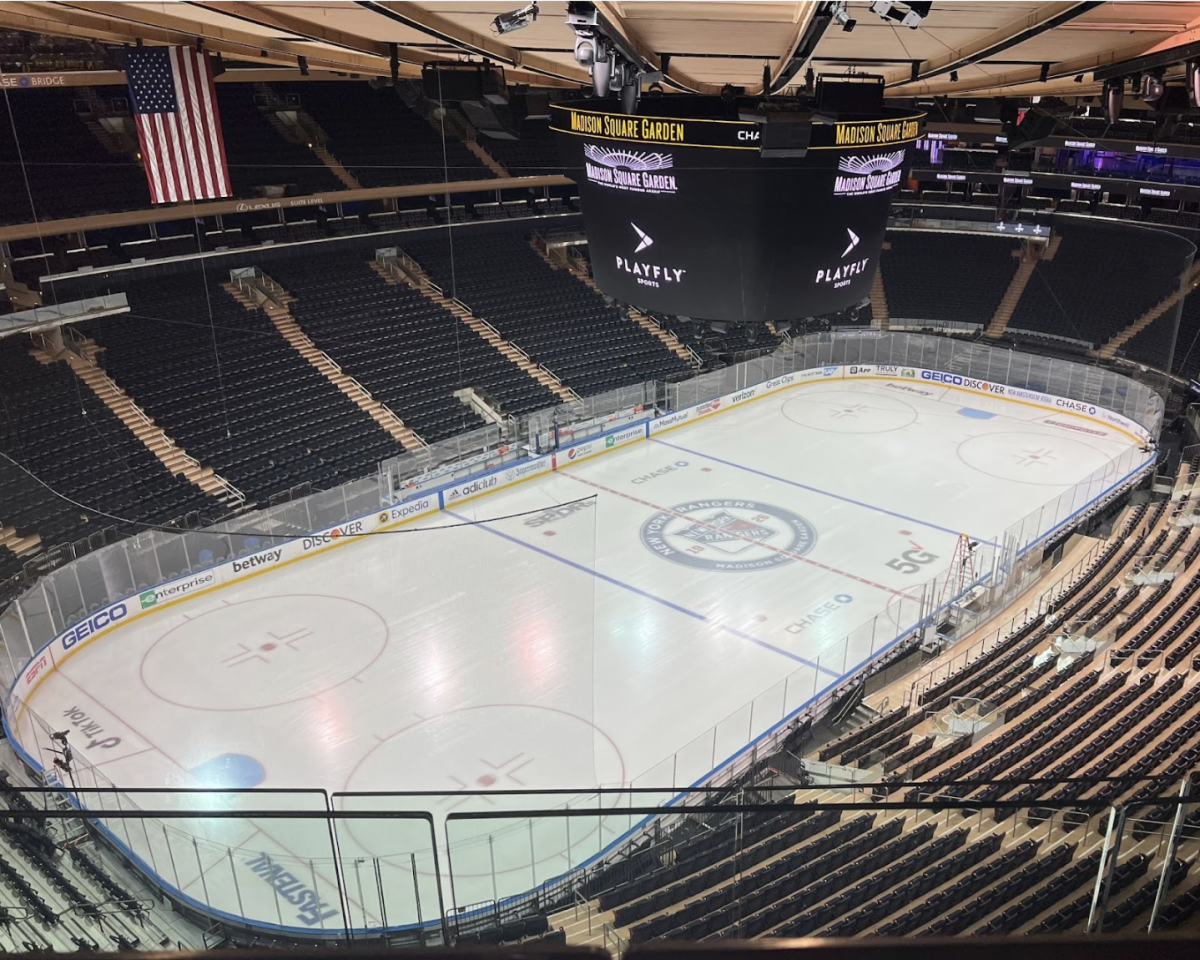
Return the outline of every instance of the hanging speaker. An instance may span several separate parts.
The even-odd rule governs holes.
[[[1106,122],[1111,125],[1119,119],[1123,106],[1123,80],[1119,79],[1106,81],[1103,91],[1104,112]]]

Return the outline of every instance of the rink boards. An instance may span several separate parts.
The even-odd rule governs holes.
[[[455,508],[468,501],[583,462],[607,452],[705,419],[775,393],[829,380],[888,380],[930,385],[998,399],[1095,422],[1142,445],[1151,439],[1145,429],[1129,418],[1094,404],[940,371],[891,365],[858,364],[820,367],[792,373],[687,408],[617,426],[574,445],[493,468],[418,494],[394,505],[342,523],[160,584],[98,609],[54,637],[27,662],[9,691],[10,702],[18,707],[17,722],[10,727],[7,713],[4,724],[14,745],[20,747],[14,736],[23,708],[40,683],[63,662],[85,646],[137,618],[163,608],[317,555],[378,531],[392,529],[434,513]],[[23,759],[37,767],[36,762],[22,749]]]

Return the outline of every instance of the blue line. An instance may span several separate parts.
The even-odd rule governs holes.
[[[723,624],[715,624],[708,617],[581,564],[558,555],[485,524],[474,523],[470,518],[455,513],[451,510],[444,510],[446,514],[462,521],[472,523],[475,527],[524,547],[618,587],[664,606],[684,615],[715,627],[724,632],[770,650],[828,675],[837,677],[839,674],[779,647]]]
[[[858,506],[868,510],[885,514],[922,526],[958,536],[963,530],[948,528],[900,513],[833,493],[792,480],[695,450],[650,437],[650,441],[683,452],[799,488],[817,494]],[[973,536],[973,540],[999,549],[999,544]]]

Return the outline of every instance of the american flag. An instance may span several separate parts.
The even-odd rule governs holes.
[[[209,55],[189,47],[139,47],[126,52],[126,72],[152,203],[210,199],[232,195]]]

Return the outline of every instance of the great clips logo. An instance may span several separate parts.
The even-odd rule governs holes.
[[[826,266],[817,270],[814,282],[819,285],[831,285],[836,289],[849,285],[853,278],[863,273],[869,262],[869,257],[849,259],[855,251],[860,242],[860,238],[853,230],[846,228],[848,243],[841,256],[842,262],[835,266]]]
[[[862,196],[888,191],[900,183],[905,150],[881,154],[848,156],[840,158],[838,163],[839,175],[835,178],[834,196]]]
[[[617,269],[633,276],[640,285],[655,288],[681,283],[688,270],[656,262],[652,255],[638,256],[655,245],[654,238],[637,225],[630,223],[636,242],[631,256],[615,255],[615,264]]]
[[[670,153],[637,151],[618,148],[609,148],[594,144],[584,144],[585,170],[588,181],[599,186],[626,192],[673,195],[678,191],[674,175],[663,171],[673,168],[673,158]]]

